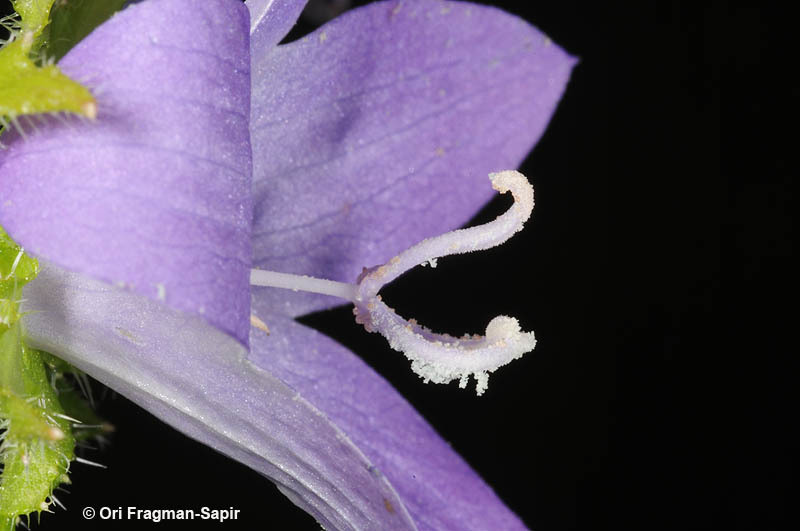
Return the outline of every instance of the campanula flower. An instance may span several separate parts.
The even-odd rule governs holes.
[[[233,0],[148,0],[121,11],[74,48],[59,64],[64,72],[92,89],[97,101],[96,121],[52,121],[26,131],[26,139],[10,133],[0,157],[0,225],[42,263],[42,272],[24,291],[27,341],[72,363],[188,435],[268,476],[284,494],[329,529],[513,529],[525,526],[393,388],[350,351],[294,318],[344,303],[329,295],[250,285],[252,268],[352,283],[369,276],[413,244],[462,226],[493,193],[486,175],[517,166],[541,135],[566,85],[575,60],[524,21],[488,6],[436,0],[378,2],[346,13],[296,42],[279,45],[306,3],[302,0],[252,0],[245,6]],[[516,333],[513,324],[502,319],[486,335]],[[458,376],[463,382],[472,374],[484,388],[483,371]],[[369,315],[367,326],[381,326],[377,315]]]

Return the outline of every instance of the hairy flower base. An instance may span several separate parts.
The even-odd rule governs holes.
[[[446,383],[458,379],[462,388],[466,387],[469,377],[475,377],[477,394],[481,396],[487,387],[489,373],[532,350],[537,345],[533,332],[522,332],[516,318],[501,315],[493,319],[488,325],[484,336],[474,335],[457,338],[444,334],[435,333],[420,325],[413,319],[406,321],[384,303],[378,293],[382,287],[416,265],[434,265],[439,257],[487,249],[500,245],[521,229],[532,213],[534,203],[532,186],[521,173],[513,170],[490,174],[493,187],[501,193],[511,191],[515,202],[508,211],[493,221],[480,226],[453,231],[418,243],[390,260],[387,264],[364,270],[356,285],[282,273],[258,270],[251,271],[251,284],[297,290],[336,296],[353,302],[356,321],[372,332],[379,332],[386,338],[393,349],[403,352],[412,363],[411,368],[427,382]]]

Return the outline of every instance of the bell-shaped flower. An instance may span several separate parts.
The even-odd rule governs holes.
[[[295,317],[348,302],[325,294],[250,285],[252,268],[354,284],[365,267],[388,263],[408,247],[463,225],[493,194],[487,174],[518,166],[542,133],[566,85],[574,60],[528,23],[491,7],[438,0],[380,2],[346,13],[297,42],[278,46],[306,3],[302,0],[251,0],[247,6],[233,0],[149,0],[125,9],[92,33],[59,63],[65,73],[90,87],[97,99],[97,119],[25,124],[25,138],[11,130],[0,153],[0,225],[43,264],[42,272],[25,290],[27,341],[72,363],[188,435],[268,476],[280,490],[328,529],[513,529],[525,526],[399,394],[358,357],[329,338],[295,321]],[[531,341],[509,317],[492,324],[477,351],[506,338]],[[445,381],[476,376],[481,388],[491,367],[476,366],[426,377]],[[362,304],[382,285],[373,269],[362,276]],[[415,325],[409,341],[437,342],[436,336]],[[361,318],[374,328],[391,317],[388,309]],[[417,248],[411,262],[448,253]],[[499,240],[516,231],[521,210],[514,217]]]

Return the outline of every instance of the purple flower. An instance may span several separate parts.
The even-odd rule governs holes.
[[[293,318],[342,303],[333,297],[249,286],[251,267],[353,282],[364,267],[384,263],[411,244],[462,225],[492,194],[486,174],[516,166],[540,136],[566,84],[574,60],[525,22],[488,6],[430,0],[380,2],[348,13],[293,44],[277,46],[304,6],[303,0],[253,0],[245,7],[232,0],[148,0],[111,18],[60,62],[64,72],[92,87],[98,99],[98,121],[47,124],[0,152],[0,224],[30,252],[46,262],[41,275],[26,289],[27,333],[32,344],[63,357],[180,430],[268,476],[293,501],[330,529],[514,529],[524,525],[401,397],[355,355],[323,335],[296,322]],[[251,325],[251,314],[268,325],[270,333]]]

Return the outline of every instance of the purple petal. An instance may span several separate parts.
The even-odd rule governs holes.
[[[96,89],[99,116],[95,123],[51,123],[28,132],[28,138],[13,140],[0,165],[0,223],[26,250],[69,269],[128,287],[138,293],[166,301],[171,307],[206,316],[211,323],[246,343],[249,329],[249,270],[251,258],[251,166],[248,127],[249,89],[248,14],[244,6],[232,0],[153,0],[125,9],[91,34],[60,62],[64,72]]]
[[[291,386],[335,423],[393,485],[420,530],[468,529],[479,530],[500,529],[504,530],[525,529],[524,524],[500,501],[492,490],[388,383],[351,352],[327,337],[301,325],[286,317],[269,312],[270,303],[256,298],[253,311],[269,325],[271,336],[255,330],[251,335],[251,361]]]
[[[245,3],[250,11],[251,25],[251,53],[255,56],[260,56],[271,53],[280,40],[289,32],[296,22],[308,0],[250,0]]]
[[[492,194],[487,173],[516,167],[540,137],[564,89],[575,61],[527,22],[493,8],[463,3],[420,0],[413,2],[381,2],[347,13],[305,38],[265,56],[253,55],[253,99],[251,119],[255,189],[254,262],[257,267],[352,282],[364,267],[383,263],[413,243],[464,224]],[[279,293],[273,289],[260,295],[271,299],[273,307],[291,316],[334,305],[337,300],[322,296]]]
[[[199,318],[173,310],[160,303],[46,264],[39,276],[25,290],[25,328],[30,345],[52,352],[123,394],[177,429],[271,478],[288,497],[329,529],[415,529],[394,489],[355,445],[314,406],[269,373],[257,368],[247,360],[244,346]],[[288,344],[291,352],[302,348],[303,343]]]

